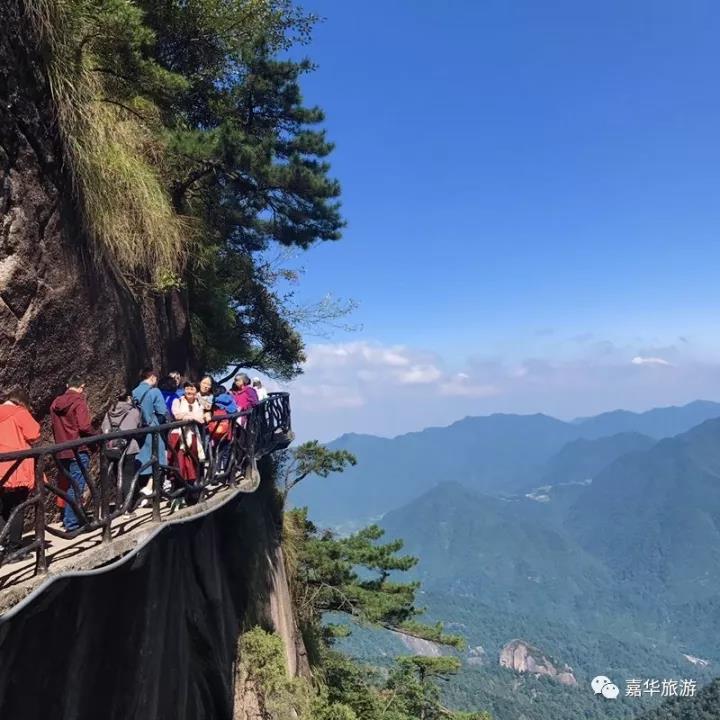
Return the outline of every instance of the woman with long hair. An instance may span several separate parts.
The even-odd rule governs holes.
[[[210,419],[212,413],[212,409],[214,398],[214,391],[215,381],[211,376],[207,375],[202,378],[198,385],[197,401],[199,402],[203,409],[204,418],[206,422]]]

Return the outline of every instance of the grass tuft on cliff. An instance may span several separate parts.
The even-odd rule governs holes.
[[[300,304],[291,287],[299,275],[285,268],[284,253],[340,238],[344,224],[339,205],[340,185],[331,175],[327,158],[334,148],[325,135],[322,109],[304,105],[300,82],[314,68],[310,60],[289,60],[288,49],[307,42],[316,19],[289,0],[24,0],[26,29],[37,49],[55,116],[68,188],[78,209],[82,225],[75,229],[101,271],[110,272],[136,293],[149,289],[161,293],[182,286],[189,311],[193,362],[206,371],[219,372],[233,366],[256,369],[286,380],[299,374],[305,358],[300,330],[332,322],[349,310],[335,303]]]
[[[141,11],[128,0],[104,0],[100,3],[83,0],[29,0],[27,7],[33,24],[46,51],[47,70],[69,177],[72,182],[85,228],[92,240],[94,259],[130,286],[148,282],[163,289],[176,284],[182,273],[191,224],[175,212],[161,175],[165,151],[159,114],[154,104],[136,90],[164,82],[170,91],[182,81],[141,57],[141,48],[152,40],[152,35],[143,24]]]

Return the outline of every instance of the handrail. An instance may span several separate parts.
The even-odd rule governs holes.
[[[70,449],[77,449],[92,445],[100,445],[108,440],[130,438],[146,434],[150,431],[166,431],[183,427],[187,427],[200,424],[193,420],[176,421],[155,426],[148,426],[136,429],[106,433],[102,433],[90,436],[84,436],[77,440],[73,440],[55,444],[43,444],[37,445],[30,449],[5,453],[0,453],[0,462],[21,459],[36,458],[51,452],[55,453]],[[213,416],[209,422],[231,419],[251,415],[252,409],[226,415]]]
[[[268,398],[252,409],[224,415],[214,415],[207,424],[189,420],[95,435],[57,444],[42,444],[26,450],[0,454],[0,462],[11,462],[11,466],[0,478],[0,490],[23,460],[35,460],[35,484],[27,499],[14,508],[0,534],[0,567],[35,552],[35,574],[47,572],[48,562],[45,552],[46,534],[69,539],[101,528],[103,543],[111,542],[113,521],[132,510],[137,502],[141,481],[153,489],[143,491],[143,497],[152,503],[152,520],[159,521],[162,500],[183,501],[194,504],[202,500],[210,487],[235,486],[242,478],[257,473],[256,461],[263,456],[288,445],[292,437],[289,393],[270,393]],[[35,509],[35,539],[19,550],[5,551],[13,521],[31,507]],[[135,459],[131,476],[127,469],[129,442],[118,458],[108,458],[108,442],[117,439],[135,440],[142,447],[149,441],[150,459],[141,465]],[[50,525],[49,516],[55,512],[47,501],[54,496],[70,505],[79,523],[76,530],[61,530]],[[90,494],[89,508],[82,503],[82,489],[57,456],[71,451]],[[80,461],[80,450],[86,448],[99,449],[95,461],[87,468]],[[57,470],[49,479],[44,472],[48,460],[53,460]],[[221,423],[227,423],[222,434],[212,437],[207,425],[219,429]],[[172,450],[161,454],[161,443]]]

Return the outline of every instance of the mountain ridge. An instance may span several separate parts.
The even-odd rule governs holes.
[[[310,476],[298,487],[293,503],[311,506],[317,522],[333,525],[379,517],[394,507],[399,507],[443,480],[462,478],[464,483],[484,494],[511,494],[543,484],[546,464],[569,443],[579,440],[598,441],[595,460],[585,464],[583,471],[594,474],[619,451],[610,447],[602,450],[603,443],[621,446],[631,433],[630,449],[643,448],[660,439],[658,433],[661,428],[682,432],[711,416],[720,418],[720,404],[708,401],[697,401],[685,406],[652,409],[644,413],[623,413],[619,429],[612,427],[612,419],[602,415],[602,427],[609,431],[598,437],[598,425],[593,418],[579,423],[566,422],[542,413],[526,415],[499,413],[483,416],[467,416],[446,426],[429,428],[388,438],[367,434],[346,433],[328,444],[328,448],[348,450],[357,456],[358,465],[345,471],[342,478],[334,481],[330,493],[325,479]],[[603,436],[623,435],[615,441],[602,441]],[[628,426],[629,418],[640,427]],[[647,440],[636,438],[637,433],[645,435]],[[571,470],[581,472],[579,466]]]

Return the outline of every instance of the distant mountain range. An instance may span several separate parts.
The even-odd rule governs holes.
[[[511,494],[534,486],[587,479],[614,459],[634,450],[646,450],[654,441],[683,432],[708,419],[720,416],[720,403],[697,401],[685,406],[654,409],[644,413],[616,411],[567,423],[545,415],[511,415],[499,414],[483,417],[468,417],[445,427],[435,427],[389,439],[369,435],[347,434],[328,444],[331,448],[348,450],[356,454],[359,464],[342,475],[327,479],[308,477],[297,489],[292,499],[295,504],[311,506],[313,518],[322,524],[333,524],[377,518],[391,509],[403,505],[443,481],[459,481],[469,488],[491,495]]]
[[[686,433],[660,441],[649,450],[622,456],[602,470],[569,508],[566,527],[583,548],[610,567],[618,580],[652,587],[654,592],[664,592],[674,602],[695,602],[718,597],[720,593],[720,419],[707,421]]]
[[[625,432],[638,432],[657,439],[677,435],[709,419],[719,416],[720,403],[698,400],[683,406],[675,406],[652,409],[646,412],[638,413],[620,410],[605,413],[592,417],[576,419],[573,423],[583,428],[583,437],[594,438]]]
[[[599,618],[604,629],[665,625],[667,641],[685,643],[689,652],[720,654],[714,638],[709,637],[699,619],[720,628],[720,419],[709,420],[683,434],[619,456],[594,475],[593,483],[574,482],[573,475],[562,474],[563,484],[505,498],[485,496],[456,482],[441,484],[401,508],[388,513],[380,522],[392,538],[403,538],[409,551],[421,558],[417,573],[427,591],[471,595],[499,608],[589,625]],[[616,449],[645,444],[644,440],[618,435],[609,446]],[[591,457],[598,457],[596,442],[573,444],[572,451],[589,446]],[[567,449],[560,454],[567,460]]]
[[[389,538],[403,538],[406,551],[420,558],[414,577],[422,581],[421,603],[426,606],[431,620],[442,619],[493,658],[510,639],[519,637],[571,665],[579,687],[561,689],[506,675],[510,671],[470,663],[448,686],[447,695],[463,707],[490,707],[498,720],[535,719],[572,720],[577,717],[615,719],[641,712],[644,706],[629,699],[599,706],[586,685],[599,671],[622,682],[632,677],[693,678],[701,684],[720,674],[720,432],[720,418],[707,420],[672,437],[660,439],[631,429],[606,436],[566,440],[554,453],[547,450],[571,426],[543,416],[492,418],[463,420],[451,427],[415,434],[412,441],[420,449],[420,438],[433,438],[448,433],[471,454],[470,427],[484,436],[474,446],[505,461],[494,466],[509,474],[512,467],[510,448],[522,445],[506,435],[509,427],[541,427],[546,434],[529,446],[538,486],[533,487],[522,473],[489,488],[503,492],[481,492],[477,473],[438,483],[385,515],[380,521]],[[650,714],[648,718],[720,719],[707,708],[717,706],[717,684],[692,706],[679,702]],[[651,413],[655,427],[682,427],[677,417],[696,419],[699,406],[713,415],[720,406],[694,403],[692,408],[671,408]],[[643,415],[638,415],[638,426],[651,429]],[[371,644],[366,638],[363,653],[372,656]],[[383,474],[385,486],[392,486],[392,475]],[[592,419],[574,424],[579,428],[596,422]],[[381,441],[396,447],[398,439]]]

